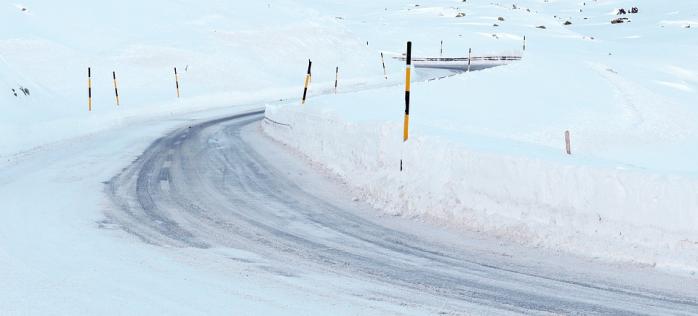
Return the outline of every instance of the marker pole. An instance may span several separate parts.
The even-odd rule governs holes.
[[[336,70],[336,76],[334,86],[334,91],[335,95],[337,93],[338,81],[338,72],[339,68],[337,65]]]
[[[180,94],[179,81],[178,76],[177,69],[178,68],[174,67],[174,71],[176,82],[177,99],[178,98],[180,98]]]
[[[406,62],[405,85],[405,113],[404,118],[403,139],[403,143],[407,141],[409,137],[409,115],[410,99],[411,77],[411,56],[412,44],[409,40],[407,43]],[[401,157],[400,164],[400,170],[403,171],[403,161]]]
[[[387,80],[388,79],[387,74],[386,68],[384,60],[384,56],[382,52],[381,53],[381,57],[382,65],[384,73],[384,78]]]
[[[523,39],[523,51],[527,50],[526,49],[526,37],[524,34]]]
[[[568,130],[565,131],[565,135],[566,153],[569,155],[571,155],[571,142],[570,131]]]
[[[91,73],[91,69],[92,68],[88,67],[88,111],[91,111],[92,109],[92,86]]]
[[[440,57],[443,57],[443,41],[442,39],[440,43],[441,43],[440,53]]]
[[[307,74],[305,79],[304,90],[302,100],[302,104],[304,104],[306,100],[308,88],[311,78],[311,72],[312,62],[310,59],[309,62],[307,70]]]
[[[116,101],[116,105],[118,106],[120,105],[120,101],[119,97],[118,88],[115,71],[113,71],[113,79],[115,94]]]

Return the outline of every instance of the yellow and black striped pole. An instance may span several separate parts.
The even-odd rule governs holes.
[[[113,71],[113,79],[115,94],[116,101],[116,105],[118,106],[120,105],[120,101],[119,97],[117,81],[115,71]]]
[[[92,68],[88,67],[88,111],[91,111],[92,107],[92,86],[91,73],[91,69]]]
[[[337,93],[338,81],[338,72],[339,68],[337,65],[336,70],[336,76],[334,86],[334,91],[335,95]]]
[[[176,84],[177,98],[180,98],[179,81],[178,78],[177,68],[175,67],[174,67],[174,75],[175,73]]]
[[[403,142],[407,141],[409,137],[409,119],[410,99],[411,77],[411,56],[412,44],[409,40],[407,43],[406,62],[405,87],[405,112],[404,119],[403,138]],[[403,171],[403,163],[401,158],[400,165],[400,170]]]
[[[307,73],[304,86],[304,90],[302,100],[302,104],[304,104],[306,100],[308,88],[311,78],[311,72],[312,62],[313,61],[309,60],[308,68],[307,69]]]
[[[382,65],[384,73],[384,76],[386,80],[388,79],[387,75],[386,68],[384,60],[384,56],[382,52],[381,53],[381,57]]]

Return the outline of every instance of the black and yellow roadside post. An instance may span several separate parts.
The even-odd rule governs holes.
[[[404,118],[403,139],[403,143],[407,141],[409,137],[409,112],[410,104],[411,70],[411,54],[412,44],[409,40],[407,43],[406,62],[405,85],[405,113]],[[403,169],[403,162],[401,158],[400,163],[400,171],[404,170]]]
[[[384,60],[384,56],[382,52],[381,53],[381,57],[382,65],[384,73],[384,77],[387,81],[387,78],[388,80],[387,73]]]
[[[117,83],[116,74],[114,70],[113,73],[113,79],[115,94],[116,101],[116,105],[118,106],[120,105],[120,101],[118,91],[118,87]]]
[[[302,104],[304,104],[306,100],[308,88],[311,78],[311,72],[312,62],[313,61],[309,60],[308,69],[307,67],[307,72],[305,80],[304,89],[302,100]]]
[[[338,72],[339,68],[337,65],[336,70],[336,74],[334,86],[334,91],[335,95],[337,93],[338,81]]]
[[[177,69],[178,68],[174,67],[174,71],[176,83],[176,86],[177,98],[180,98],[179,81],[178,76]]]
[[[91,111],[92,107],[92,86],[91,73],[91,69],[92,68],[88,67],[88,111]]]

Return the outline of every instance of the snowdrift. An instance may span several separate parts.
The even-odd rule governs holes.
[[[594,166],[581,163],[570,163],[514,154],[504,154],[474,149],[438,138],[417,137],[402,145],[398,137],[403,128],[397,123],[381,124],[347,122],[335,116],[300,110],[276,110],[269,107],[266,114],[278,123],[266,121],[263,126],[267,134],[307,155],[312,160],[320,163],[356,188],[355,196],[391,214],[425,219],[451,226],[486,232],[520,243],[564,250],[602,259],[634,262],[681,270],[696,269],[698,232],[698,179],[667,175],[611,166]],[[399,172],[399,160],[404,159],[405,171]]]

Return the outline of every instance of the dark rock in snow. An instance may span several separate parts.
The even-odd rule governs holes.
[[[630,21],[629,19],[625,17],[620,17],[622,18],[617,18],[612,20],[611,23],[614,24],[619,24],[627,22],[631,22]]]

